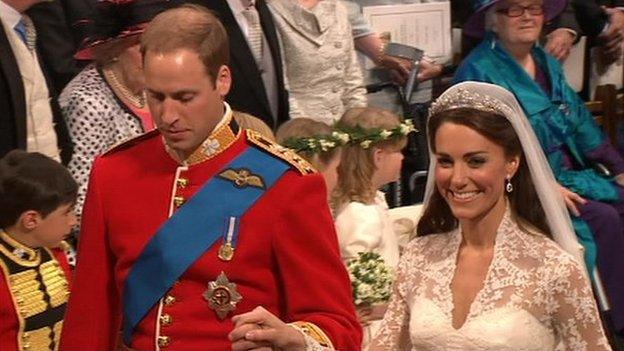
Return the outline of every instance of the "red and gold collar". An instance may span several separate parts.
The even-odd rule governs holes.
[[[201,163],[218,155],[228,148],[240,137],[241,129],[235,121],[230,106],[224,102],[225,112],[221,121],[211,133],[193,153],[184,160],[180,160],[176,153],[165,143],[165,147],[169,155],[178,162],[186,166],[190,166]]]

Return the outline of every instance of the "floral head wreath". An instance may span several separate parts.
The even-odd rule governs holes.
[[[339,131],[334,131],[329,135],[321,135],[299,138],[292,138],[285,140],[282,144],[283,146],[291,149],[296,152],[315,153],[328,152],[338,147],[346,145],[350,140],[349,134]]]
[[[366,129],[359,126],[348,128],[341,126],[339,127],[329,135],[323,135],[300,138],[290,138],[281,143],[283,146],[291,149],[296,152],[306,152],[311,153],[328,152],[335,148],[349,144],[352,145],[358,145],[365,149],[376,143],[392,139],[403,137],[416,130],[414,127],[412,120],[405,120],[394,128],[390,129],[375,128],[371,129]]]
[[[367,129],[360,126],[352,127],[348,128],[343,126],[338,129],[346,133],[350,136],[350,144],[357,145],[367,150],[372,145],[384,141],[404,137],[416,130],[411,119],[406,119],[393,129],[371,128]]]

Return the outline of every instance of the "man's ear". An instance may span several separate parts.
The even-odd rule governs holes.
[[[215,86],[221,96],[224,97],[227,95],[230,90],[232,82],[231,72],[228,66],[222,65],[217,72],[217,76],[215,82]]]
[[[26,231],[31,231],[37,228],[41,222],[43,218],[39,212],[34,210],[27,210],[21,214],[18,220],[18,224]]]

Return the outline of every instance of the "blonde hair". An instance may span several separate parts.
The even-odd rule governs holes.
[[[276,138],[278,143],[282,143],[287,140],[291,139],[308,138],[310,137],[332,135],[333,128],[324,123],[308,118],[297,118],[288,121],[279,127],[276,133]],[[324,171],[332,160],[337,155],[339,148],[334,148],[327,151],[314,152],[310,151],[299,151],[298,155],[305,159],[319,171]]]
[[[214,13],[202,6],[193,4],[186,4],[179,7],[165,11],[156,16],[149,24],[141,39],[141,51],[144,57],[147,51],[154,51],[160,53],[171,52],[180,49],[188,49],[197,53],[204,65],[208,74],[216,81],[220,67],[229,63],[229,46],[227,34],[225,29]]]
[[[374,187],[372,180],[374,173],[377,169],[374,160],[374,153],[376,149],[385,149],[393,151],[400,151],[407,145],[407,137],[403,137],[375,142],[370,147],[364,148],[358,144],[350,144],[344,147],[341,158],[341,162],[338,168],[338,183],[332,195],[332,207],[337,210],[346,203],[355,201],[369,204],[373,202],[377,191]],[[339,126],[343,126],[348,129],[358,127],[366,129],[393,129],[400,125],[400,118],[392,112],[373,107],[349,109],[339,121]]]
[[[275,141],[275,136],[269,126],[265,122],[258,118],[252,115],[243,112],[237,111],[233,111],[233,118],[241,128],[245,129],[249,129],[259,133],[266,138],[272,141]]]

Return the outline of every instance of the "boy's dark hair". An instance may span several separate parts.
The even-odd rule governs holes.
[[[41,153],[30,153],[20,150],[13,150],[0,159],[0,228],[6,228],[15,224],[22,213],[29,210],[34,210],[38,212],[44,217],[56,210],[59,206],[75,202],[78,189],[78,185],[64,166]]]

